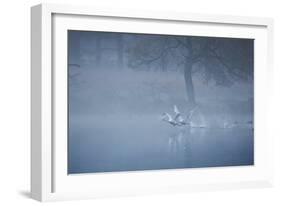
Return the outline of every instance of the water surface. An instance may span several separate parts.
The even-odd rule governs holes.
[[[208,167],[254,165],[254,154],[253,129],[248,127],[222,128],[176,128],[162,122],[155,116],[141,116],[133,117],[109,116],[105,118],[91,117],[76,117],[70,121],[69,134],[69,149],[68,170],[69,174],[80,173],[111,172],[118,171],[127,171],[150,170],[188,168]]]

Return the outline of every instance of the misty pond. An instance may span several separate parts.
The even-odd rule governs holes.
[[[161,122],[153,121],[153,118],[148,119],[147,117],[135,118],[129,118],[124,122],[117,117],[111,120],[112,125],[108,128],[109,121],[103,124],[97,119],[89,118],[86,122],[92,123],[71,123],[71,128],[77,128],[70,131],[70,140],[69,173],[100,172],[145,170],[201,167],[251,165],[253,164],[253,129],[245,128],[226,129],[222,128],[195,128],[177,129],[166,127]],[[115,128],[111,128],[113,124]]]
[[[254,164],[254,130],[253,53],[254,41],[250,39],[158,35],[103,32],[69,31],[68,36],[68,174],[107,172],[130,171],[227,166],[241,166]]]

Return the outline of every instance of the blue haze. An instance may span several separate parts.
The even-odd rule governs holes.
[[[136,48],[141,51],[140,45],[153,56],[166,43],[160,43],[153,47],[147,47],[144,42],[157,42],[161,35],[120,34],[103,32],[68,31],[68,38],[68,126],[68,174],[87,173],[170,169],[227,166],[241,166],[254,164],[254,137],[253,112],[254,108],[253,65],[242,69],[253,71],[248,74],[250,78],[242,79],[234,77],[214,69],[219,67],[211,60],[207,64],[213,73],[204,72],[207,67],[198,63],[193,66],[192,78],[194,87],[197,109],[191,120],[193,126],[174,127],[160,118],[164,112],[174,115],[173,106],[177,106],[183,116],[187,115],[194,105],[190,103],[186,88],[182,60],[180,54],[187,51],[181,48],[172,51],[165,56],[164,66],[162,61],[157,61],[135,67],[135,63],[144,58],[134,53]],[[237,48],[249,45],[249,55],[243,57],[243,61],[253,61],[253,51],[254,41],[245,39],[235,39]],[[223,47],[224,54],[231,53],[232,47]],[[197,39],[194,37],[195,41],[205,41],[205,37]],[[227,62],[234,65],[238,58]],[[235,41],[232,39],[224,39],[225,42]],[[174,37],[166,36],[167,41]]]

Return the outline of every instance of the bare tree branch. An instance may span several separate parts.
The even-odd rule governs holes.
[[[144,64],[146,64],[146,65],[156,61],[160,59],[162,57],[169,52],[170,52],[171,49],[175,49],[179,47],[179,44],[175,44],[177,45],[168,46],[163,49],[157,56],[149,58],[143,57],[142,57],[143,59],[139,61],[137,65],[135,65],[133,66],[138,67]]]

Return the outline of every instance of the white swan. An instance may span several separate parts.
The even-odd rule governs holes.
[[[193,121],[192,123],[192,119],[195,114],[196,110],[198,110],[198,106],[197,106],[190,110],[188,114],[185,119],[183,117],[179,111],[178,107],[175,104],[174,106],[174,113],[175,113],[174,117],[168,113],[163,113],[161,117],[161,119],[166,122],[167,122],[173,126],[177,126],[181,127],[183,126],[187,126],[195,128],[204,128],[206,127],[204,123],[199,124],[201,125],[196,124],[195,125]]]
[[[176,105],[174,105],[174,111],[175,115],[174,118],[168,113],[166,112],[162,114],[162,120],[169,123],[173,126],[183,126],[187,124],[186,120],[184,120],[179,111]]]
[[[182,125],[186,125],[187,124],[186,120],[184,120],[179,111],[176,105],[174,105],[174,109],[175,115],[174,120],[180,124]]]
[[[171,115],[167,113],[163,113],[162,116],[162,120],[167,122],[171,124],[172,126],[176,126],[177,124],[177,122],[173,119]]]

